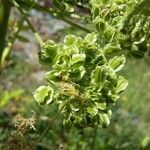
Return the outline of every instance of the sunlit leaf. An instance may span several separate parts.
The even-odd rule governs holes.
[[[33,97],[34,97],[36,101],[40,104],[46,104],[44,103],[48,104],[52,102],[52,97],[54,92],[53,89],[48,86],[40,86],[34,93]]]
[[[128,84],[127,80],[120,76],[119,76],[117,80],[117,82],[116,93],[119,93],[126,89],[126,88],[128,85]]]
[[[110,120],[107,114],[103,113],[101,114],[100,115],[100,119],[103,125],[106,126],[110,124]]]
[[[123,56],[117,56],[115,57],[109,61],[110,66],[116,71],[117,71],[121,70],[124,66],[125,62],[125,57]]]
[[[87,110],[87,112],[93,116],[97,115],[98,111],[97,109],[92,107],[88,107]]]

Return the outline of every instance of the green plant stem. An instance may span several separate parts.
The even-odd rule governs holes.
[[[28,18],[25,18],[26,21],[33,33],[37,41],[40,45],[41,47],[43,43],[43,41],[41,37],[37,31],[35,29],[32,24],[29,20]]]
[[[32,31],[37,41],[40,45],[41,47],[43,43],[43,41],[41,37],[37,31],[35,29],[32,24],[27,17],[26,13],[24,11],[17,2],[13,0],[13,3],[18,9],[25,19],[28,25]]]
[[[41,141],[42,141],[43,138],[47,135],[49,130],[50,130],[52,126],[58,118],[63,110],[66,106],[72,99],[70,99],[66,100],[66,101],[59,110],[56,115],[52,120],[52,121],[49,122],[48,126],[39,137],[35,143],[34,144],[32,148],[33,149],[35,149],[36,145]]]
[[[1,0],[0,5],[0,69],[2,65],[1,62],[2,57],[6,42],[6,37],[8,25],[8,23],[11,7],[11,3],[6,0]]]
[[[95,144],[97,133],[97,128],[96,126],[93,130],[93,137],[91,145],[91,150],[94,150],[95,146]]]
[[[40,11],[45,12],[56,18],[65,22],[71,25],[72,26],[73,26],[85,32],[90,33],[91,31],[91,30],[85,27],[81,26],[81,25],[76,23],[69,19],[65,17],[55,10],[51,8],[52,9],[48,8],[47,8],[36,3],[34,3],[33,8],[34,9]],[[32,3],[28,1],[22,0],[16,0],[19,5],[22,6],[27,7],[27,8],[31,6]],[[11,2],[12,2],[12,0],[8,0]]]
[[[18,27],[16,28],[14,33],[12,37],[13,37],[8,43],[6,47],[4,49],[3,56],[2,54],[1,62],[2,64],[1,69],[3,69],[5,65],[5,61],[8,56],[10,53],[10,51],[19,33],[23,25],[24,19],[23,17],[18,25]]]

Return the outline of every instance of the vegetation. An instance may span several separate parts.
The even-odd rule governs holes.
[[[0,142],[1,140],[0,149],[22,150],[35,149],[89,149],[93,150],[104,149],[148,149],[150,145],[149,126],[149,110],[148,100],[150,96],[148,92],[149,86],[149,67],[150,45],[150,0],[71,0],[34,1],[28,0],[0,0],[0,78],[5,80],[1,80],[0,93]],[[47,70],[44,76],[45,82],[42,80],[40,84],[35,82],[23,83],[30,79],[28,77],[33,68],[31,64],[26,62],[24,58],[16,55],[13,51],[15,42],[18,40],[25,43],[29,43],[29,39],[20,33],[24,30],[26,34],[30,28],[39,46],[39,61],[43,66],[43,70]],[[70,25],[67,29],[58,32],[62,35],[56,39],[52,38],[45,40],[40,32],[36,29],[31,20],[33,10],[42,14],[47,14]],[[16,11],[17,17],[12,21],[13,11]],[[13,86],[9,89],[9,81]],[[31,94],[33,91],[33,99]],[[11,20],[13,24],[11,27]]]

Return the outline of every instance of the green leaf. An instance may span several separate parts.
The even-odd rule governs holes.
[[[102,54],[97,55],[96,58],[91,62],[94,64],[99,65],[103,65],[106,61],[106,59],[104,55]]]
[[[43,43],[41,52],[39,52],[39,58],[40,62],[46,64],[50,64],[48,65],[52,64],[53,61],[57,53],[58,48],[58,44],[57,46],[53,41],[50,40],[48,41],[44,43]]]
[[[26,42],[25,43],[30,41],[25,37],[21,35],[17,35],[17,39],[22,42]]]
[[[51,87],[47,86],[41,86],[34,92],[33,96],[36,101],[40,104],[48,104],[52,102],[52,97],[54,93],[53,89]]]
[[[64,2],[65,9],[66,11],[71,13],[74,12],[74,7],[73,9],[72,5],[65,3]]]
[[[97,35],[95,33],[91,33],[89,34],[85,37],[84,42],[88,44],[88,45],[92,45],[96,43],[95,42],[97,41]]]
[[[71,64],[73,65],[79,63],[83,63],[85,61],[86,55],[84,54],[74,54],[72,57]]]
[[[98,16],[93,20],[93,24],[94,23],[96,28],[99,32],[103,32],[104,31],[106,26],[106,22],[103,20],[105,19],[103,19],[99,16]]]
[[[96,106],[97,109],[104,110],[106,109],[106,102],[100,103],[95,102]]]
[[[98,109],[92,107],[88,107],[87,110],[87,112],[93,116],[97,115],[98,111]]]
[[[68,45],[73,45],[75,42],[77,38],[75,35],[70,34],[66,36],[64,40],[64,43]]]
[[[94,17],[99,16],[100,10],[98,7],[94,7],[94,8],[92,13]]]
[[[57,45],[52,41],[50,40],[46,42],[45,42],[42,47],[42,52],[45,57],[49,57],[49,58],[53,59],[57,53],[57,47],[58,49]]]
[[[77,81],[79,80],[84,76],[85,72],[85,68],[82,66],[72,69],[72,72],[70,72],[70,77]]]
[[[115,57],[109,61],[110,66],[116,71],[116,72],[120,70],[124,67],[125,61],[125,57],[123,56],[117,56]]]
[[[113,54],[120,51],[118,50],[122,50],[121,49],[119,44],[112,44],[110,43],[106,45],[103,50],[104,50],[104,53],[110,55],[108,54]]]
[[[110,124],[110,120],[107,114],[103,113],[101,114],[100,115],[100,119],[103,125],[106,126]]]
[[[78,49],[77,45],[71,45],[69,48],[69,49],[72,55],[73,54],[78,54],[79,53],[79,49]]]
[[[107,114],[109,118],[110,118],[112,114],[112,110],[108,110]]]
[[[100,83],[104,82],[106,75],[105,77],[105,73],[102,67],[98,66],[97,66],[95,70],[92,72],[91,77],[91,83],[95,84],[96,85],[100,85]]]
[[[125,79],[121,76],[119,76],[117,80],[116,93],[119,93],[126,89],[126,88],[128,85],[128,83],[126,79]]]
[[[45,74],[45,78],[48,80],[53,80],[54,82],[61,73],[60,71],[57,72],[53,70],[51,71],[50,71]]]

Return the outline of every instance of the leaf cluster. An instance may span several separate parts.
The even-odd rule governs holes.
[[[111,107],[119,97],[119,93],[123,91],[126,87],[128,83],[124,78],[116,73],[124,67],[125,60],[125,56],[116,56],[111,59],[106,58],[105,54],[97,42],[97,35],[94,33],[89,33],[85,38],[77,37],[73,35],[69,35],[65,38],[63,43],[57,44],[52,41],[48,41],[44,43],[41,51],[40,58],[41,62],[45,63],[51,67],[50,71],[46,73],[45,77],[47,81],[47,85],[41,86],[34,92],[34,97],[36,101],[40,104],[49,104],[53,102],[57,104],[59,110],[67,100],[71,100],[65,107],[62,113],[64,117],[63,123],[69,126],[74,125],[81,128],[89,127],[102,126],[106,126],[110,123],[111,111]]]
[[[128,1],[124,0],[104,0],[100,1],[94,0],[90,1],[93,20],[94,26],[95,24],[96,29],[99,34],[101,39],[100,43],[104,45],[104,49],[107,43],[111,46],[108,46],[113,48],[114,46],[117,51],[117,47],[123,50],[127,50],[134,56],[138,58],[143,58],[149,51],[150,39],[149,41],[150,33],[149,31],[150,25],[149,8],[150,4],[148,0],[139,1],[131,0]]]

